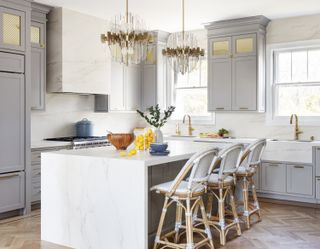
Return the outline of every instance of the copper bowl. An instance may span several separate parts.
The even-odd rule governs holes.
[[[134,134],[130,133],[113,133],[107,135],[107,138],[113,146],[115,146],[117,150],[126,150],[129,145],[134,141]]]

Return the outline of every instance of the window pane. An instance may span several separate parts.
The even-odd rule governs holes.
[[[320,81],[320,50],[309,50],[308,53],[308,81]]]
[[[308,80],[307,75],[307,51],[298,51],[296,52],[292,52],[292,82],[305,82]]]
[[[201,69],[199,64],[201,63],[198,63],[198,65],[196,69],[189,73],[188,85],[191,87],[196,87],[200,86],[200,77]]]
[[[188,73],[187,73],[183,75],[181,73],[177,73],[179,74],[176,74],[176,87],[188,87],[189,83],[188,85]]]
[[[277,70],[277,82],[280,83],[286,83],[291,82],[291,54],[290,52],[287,52],[283,53],[279,53],[278,56],[278,64],[276,68]]]
[[[176,110],[174,113],[174,118],[178,119],[182,118],[184,114],[189,114],[195,116],[207,116],[211,115],[207,112],[207,88],[202,88],[204,89],[176,89],[176,100],[175,102]]]
[[[288,116],[295,113],[301,116],[320,116],[320,86],[278,86],[277,93],[277,103],[278,101],[277,115],[282,116]]]

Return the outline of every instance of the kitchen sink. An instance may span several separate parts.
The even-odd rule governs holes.
[[[198,136],[192,135],[170,135],[170,137],[175,137],[188,138],[193,138]]]
[[[272,139],[269,141],[273,141],[286,142],[300,142],[305,143],[314,142],[311,140],[296,140],[290,139],[292,140],[288,139]]]

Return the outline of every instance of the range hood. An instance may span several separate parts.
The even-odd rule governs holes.
[[[101,94],[106,95],[110,93],[111,69],[111,59],[108,48],[103,46],[100,41],[100,34],[105,32],[107,28],[107,21],[102,19],[63,8],[55,8],[50,13],[48,17],[48,22],[47,39],[48,43],[47,50],[47,91],[57,93]]]

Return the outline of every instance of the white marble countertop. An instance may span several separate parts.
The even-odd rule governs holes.
[[[51,141],[42,140],[38,141],[31,141],[31,149],[37,149],[50,148],[59,147],[70,146],[71,144],[71,142],[52,141]]]
[[[312,148],[320,145],[320,141],[305,142],[290,140],[279,140],[267,139],[267,146],[263,155],[262,158],[263,161],[275,161],[297,163],[312,164]],[[237,143],[250,143],[256,140],[258,138],[241,138],[223,139],[205,138],[182,136],[165,136],[165,139],[172,140],[194,141],[203,142],[210,142],[226,144]]]
[[[176,141],[168,141],[168,150],[170,150],[170,154],[167,156],[154,156],[150,155],[148,151],[137,152],[137,154],[130,157],[126,156],[120,156],[120,152],[118,151],[112,146],[74,150],[63,150],[51,152],[46,152],[62,155],[81,156],[90,157],[96,157],[109,159],[122,160],[139,161],[143,161],[145,166],[149,166],[167,163],[170,162],[189,159],[192,155],[200,150],[206,148],[211,147],[224,148],[229,144],[215,143],[202,143],[190,141]]]

